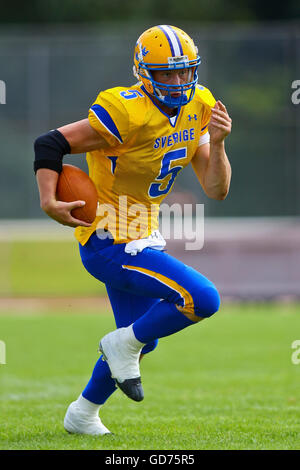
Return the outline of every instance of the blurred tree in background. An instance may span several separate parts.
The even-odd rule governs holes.
[[[300,0],[287,0],[280,2],[252,0],[203,0],[199,3],[194,0],[142,0],[138,2],[133,0],[29,0],[25,2],[18,2],[17,8],[15,2],[4,2],[1,6],[0,23],[36,22],[41,23],[66,22],[94,22],[120,20],[128,21],[144,20],[166,22],[179,21],[247,21],[290,20],[300,18]]]

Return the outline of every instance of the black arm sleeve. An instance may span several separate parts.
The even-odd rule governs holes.
[[[57,130],[54,130],[42,135],[35,140],[34,145],[35,156],[34,165],[34,172],[36,173],[38,169],[43,168],[47,168],[55,171],[59,173],[62,171],[62,164],[63,156],[71,152],[70,146],[68,142],[65,138],[62,133]]]

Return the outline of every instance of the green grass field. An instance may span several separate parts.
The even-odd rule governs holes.
[[[67,296],[98,295],[105,292],[104,285],[100,283],[90,275],[86,271],[81,262],[79,254],[78,243],[75,241],[22,241],[0,242],[0,256],[1,260],[0,269],[0,296]]]
[[[109,312],[101,312],[97,315],[85,312],[74,315],[61,314],[57,311],[46,314],[18,315],[0,313],[0,339],[6,343],[6,364],[0,366],[0,449],[150,449],[154,450],[205,449],[300,449],[300,365],[291,364],[292,342],[300,337],[300,308],[298,304],[287,305],[261,304],[227,305],[212,318],[168,338],[162,339],[158,348],[143,360],[141,367],[145,398],[141,403],[132,402],[118,390],[101,410],[101,419],[115,435],[102,437],[68,435],[63,428],[63,418],[68,404],[78,396],[88,380],[96,359],[98,340],[113,327],[113,318]]]

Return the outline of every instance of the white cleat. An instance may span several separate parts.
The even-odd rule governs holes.
[[[115,380],[118,386],[127,396],[135,401],[141,401],[144,397],[143,389],[141,383],[139,364],[140,353],[144,344],[136,339],[133,332],[132,325],[126,328],[120,328],[104,336],[100,342],[99,349],[103,354],[103,358],[106,360],[111,372],[111,375]]]
[[[111,434],[111,433],[103,424],[100,419],[98,415],[89,415],[81,409],[77,401],[73,401],[69,406],[66,413],[64,420],[64,427],[67,432],[74,434],[100,435]]]

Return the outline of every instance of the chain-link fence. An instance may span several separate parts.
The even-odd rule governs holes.
[[[174,190],[182,198],[185,194],[198,202],[205,203],[205,216],[298,216],[300,208],[300,104],[292,103],[292,83],[300,77],[300,30],[285,25],[242,27],[230,25],[204,27],[200,24],[179,25],[192,36],[198,46],[202,61],[199,70],[199,82],[209,88],[216,97],[225,103],[233,120],[233,131],[227,142],[227,151],[231,161],[233,172],[231,191],[227,199],[222,203],[208,199],[199,186],[191,168],[186,169],[178,178]],[[0,193],[0,218],[33,218],[42,216],[33,171],[33,141],[40,134],[67,123],[85,118],[89,108],[100,90],[119,85],[131,85],[135,80],[131,73],[133,50],[137,37],[149,25],[91,26],[49,27],[42,30],[21,29],[16,25],[0,31],[0,79],[2,83],[0,105],[1,178]],[[86,168],[83,155],[65,158],[81,167]]]

